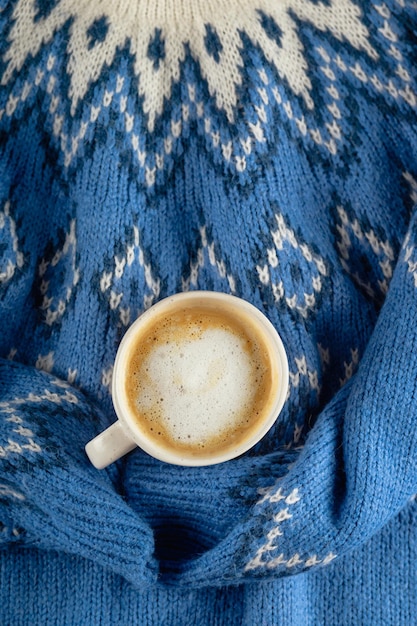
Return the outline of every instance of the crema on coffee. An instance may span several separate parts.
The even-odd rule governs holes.
[[[259,428],[259,424],[271,410],[269,399],[278,382],[276,368],[272,362],[266,338],[245,314],[216,308],[207,302],[207,306],[181,308],[151,319],[133,340],[127,362],[125,389],[129,409],[138,428],[143,431],[147,438],[155,440],[162,447],[203,456],[227,450],[249,439]]]

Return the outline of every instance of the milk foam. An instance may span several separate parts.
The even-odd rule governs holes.
[[[257,389],[256,380],[256,367],[241,338],[226,328],[206,328],[193,337],[186,336],[157,345],[147,353],[136,376],[134,403],[139,413],[156,424],[151,428],[157,431],[159,423],[175,442],[205,447],[206,443],[246,423],[250,415]]]

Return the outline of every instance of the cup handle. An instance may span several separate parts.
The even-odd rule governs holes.
[[[86,444],[85,449],[87,455],[92,464],[98,469],[103,469],[135,448],[136,444],[125,432],[119,420]]]

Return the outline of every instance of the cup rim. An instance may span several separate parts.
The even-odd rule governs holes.
[[[278,419],[287,397],[289,380],[289,373],[287,355],[281,337],[269,319],[255,306],[243,298],[221,292],[196,290],[172,295],[157,302],[139,316],[131,325],[122,339],[118,348],[113,368],[112,387],[112,400],[116,414],[122,426],[138,447],[156,459],[175,465],[188,466],[205,466],[217,464],[237,457],[246,452],[262,439]],[[271,400],[271,409],[251,436],[224,451],[207,455],[190,455],[185,451],[173,451],[159,445],[134,426],[133,421],[128,417],[131,413],[119,382],[121,370],[126,360],[132,339],[148,321],[152,317],[163,310],[168,310],[178,304],[192,300],[199,301],[212,300],[221,303],[226,303],[228,307],[243,309],[263,330],[267,338],[272,340],[270,347],[270,354],[275,356],[278,370],[279,384]]]

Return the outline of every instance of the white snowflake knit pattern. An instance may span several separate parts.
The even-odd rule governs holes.
[[[304,51],[293,15],[323,31],[327,31],[342,41],[349,41],[351,45],[373,58],[378,57],[368,40],[368,32],[360,18],[360,9],[350,0],[333,0],[327,5],[306,0],[287,0],[279,2],[268,0],[245,0],[236,4],[221,0],[202,1],[190,3],[185,0],[166,0],[162,2],[102,0],[92,3],[88,0],[63,0],[54,7],[47,16],[37,20],[37,2],[18,2],[13,15],[15,21],[10,38],[12,43],[4,59],[9,63],[2,81],[5,85],[15,70],[19,70],[29,54],[35,55],[56,30],[71,20],[68,47],[69,58],[68,69],[71,76],[70,94],[74,111],[90,84],[98,79],[104,67],[112,64],[117,49],[128,45],[135,59],[134,67],[139,79],[139,94],[144,97],[144,110],[148,115],[149,130],[153,129],[155,120],[162,112],[164,100],[170,97],[172,83],[180,78],[180,66],[189,45],[192,56],[199,60],[203,77],[207,80],[210,92],[216,99],[217,106],[226,111],[229,121],[233,120],[236,103],[236,86],[241,83],[242,49],[241,32],[246,33],[253,43],[259,45],[267,59],[288,82],[295,94],[301,95],[310,109],[315,106],[310,94],[311,86]],[[277,33],[267,31],[272,18]]]

